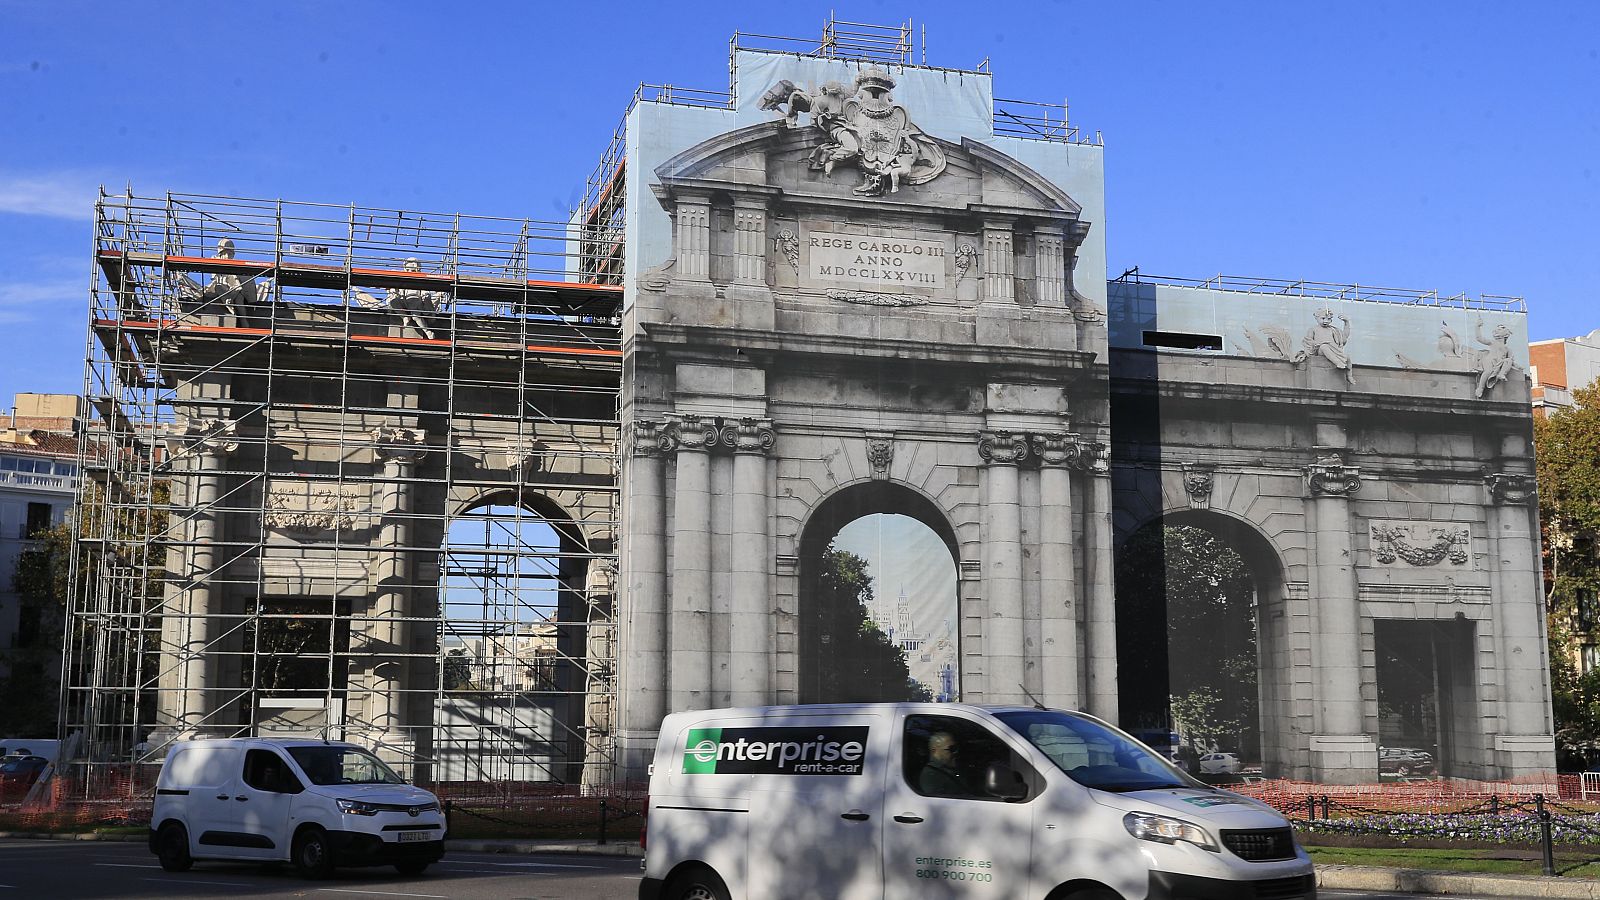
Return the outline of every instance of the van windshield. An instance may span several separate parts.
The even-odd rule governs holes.
[[[1088,718],[1053,710],[998,713],[997,717],[1037,748],[1074,781],[1087,787],[1112,792],[1124,792],[1168,788],[1206,787],[1123,733]]]
[[[384,763],[367,751],[351,747],[327,746],[302,746],[288,748],[289,753],[311,781],[318,785],[367,784],[405,784],[404,780]]]

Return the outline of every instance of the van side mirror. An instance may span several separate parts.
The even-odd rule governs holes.
[[[1024,799],[1028,793],[1028,786],[1019,773],[1006,764],[997,762],[990,764],[986,770],[984,784],[985,792],[989,795],[1009,802]]]

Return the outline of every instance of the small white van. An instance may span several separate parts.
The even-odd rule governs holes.
[[[392,769],[367,750],[352,744],[311,739],[237,739],[180,741],[172,746],[157,783],[149,843],[164,869],[176,872],[188,870],[195,860],[290,861],[307,877],[325,877],[337,866],[394,865],[402,874],[417,875],[442,857],[446,823],[438,801],[430,792],[407,784]]]
[[[937,900],[986,897],[1074,900],[1315,900],[1313,866],[1282,816],[1264,804],[1199,782],[1123,732],[1089,715],[1036,708],[896,703],[705,710],[672,714],[664,720],[651,769],[642,900]]]

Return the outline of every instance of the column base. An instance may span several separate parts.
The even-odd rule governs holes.
[[[1553,791],[1555,783],[1555,740],[1552,734],[1537,735],[1497,735],[1494,740],[1494,759],[1501,778],[1510,779],[1523,779],[1547,776]]]
[[[1312,779],[1320,783],[1331,784],[1369,784],[1378,781],[1378,755],[1376,742],[1366,734],[1350,735],[1311,735],[1309,751]]]
[[[629,731],[625,730],[618,733],[618,756],[616,778],[618,784],[633,782],[641,783],[649,781],[649,767],[653,762],[659,731]]]

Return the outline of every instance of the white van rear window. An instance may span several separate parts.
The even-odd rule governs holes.
[[[163,776],[166,783],[177,787],[210,787],[224,785],[234,773],[229,763],[238,756],[220,748],[200,747],[181,749],[164,769]]]

